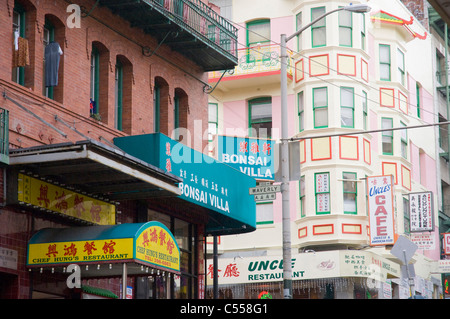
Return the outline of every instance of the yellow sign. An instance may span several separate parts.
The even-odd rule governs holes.
[[[114,239],[92,240],[46,243],[30,244],[28,252],[28,265],[36,265],[66,263],[100,262],[105,261],[130,260],[133,259],[133,238],[127,238],[123,239]]]
[[[43,229],[35,234],[29,241],[28,248],[27,265],[31,266],[78,263],[90,263],[131,261],[174,272],[180,272],[180,251],[176,240],[170,231],[162,223],[154,221],[144,223],[130,224],[125,223],[113,226],[90,226],[69,228]],[[52,237],[52,241],[46,240]]]
[[[180,253],[175,239],[169,231],[161,224],[161,226],[152,226],[147,228],[140,233],[136,240],[136,259],[165,268],[177,271],[180,271]]]
[[[40,180],[23,174],[18,173],[18,201],[22,202],[69,216],[87,221],[100,225],[115,225],[115,206],[111,204],[72,191]]]

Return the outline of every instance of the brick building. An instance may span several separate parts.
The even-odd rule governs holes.
[[[236,65],[236,30],[210,8],[206,1],[158,0],[127,4],[122,1],[7,0],[0,3],[0,38],[2,50],[0,58],[0,91],[2,157],[1,182],[3,188],[0,215],[0,298],[64,298],[91,295],[124,296],[127,286],[133,298],[198,298],[203,296],[204,274],[204,235],[225,232],[235,233],[252,230],[252,224],[225,218],[210,218],[216,211],[183,200],[178,185],[184,178],[162,164],[145,162],[116,147],[114,139],[160,132],[201,152],[207,144],[207,102],[207,71],[230,69]],[[81,266],[81,289],[69,289],[66,283],[68,263],[54,261],[45,263],[46,258],[31,259],[30,243],[47,245],[46,257],[51,257],[57,243],[85,239],[92,243],[111,238],[97,235],[92,230],[106,229],[124,235],[131,230],[120,225],[134,225],[150,227],[149,221],[154,221],[176,241],[181,263],[179,271],[172,271],[163,265],[140,263],[134,258],[123,260],[103,260]],[[80,202],[70,203],[70,199],[92,198],[91,215],[80,211]],[[152,153],[163,145],[140,146]],[[56,235],[57,229],[71,231],[72,235]],[[56,194],[55,204],[49,198],[51,190]],[[49,233],[39,231],[50,227]],[[76,250],[72,244],[73,258]]]

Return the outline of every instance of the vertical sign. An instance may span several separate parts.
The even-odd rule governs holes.
[[[432,196],[432,192],[424,192],[420,193],[410,193],[409,196],[410,225],[410,232],[417,232],[432,231],[434,230],[433,209],[432,203],[433,201]]]
[[[273,140],[250,138],[242,137],[222,136],[218,135],[218,160],[258,180],[274,180],[275,176],[274,159],[274,153],[273,151],[275,143]]]
[[[369,213],[370,237],[370,245],[373,246],[394,244],[394,229],[393,206],[393,176],[389,175],[390,176],[376,176],[367,178],[368,203]]]
[[[329,173],[319,173],[315,175],[316,179],[316,193],[317,213],[326,212],[330,212],[329,183]]]
[[[446,233],[442,234],[444,235],[443,240],[444,238],[444,254],[449,255],[450,255],[450,233]]]

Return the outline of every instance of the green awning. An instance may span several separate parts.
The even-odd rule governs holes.
[[[85,293],[113,299],[118,299],[118,296],[112,292],[106,289],[84,285],[82,285],[81,288],[82,292]]]
[[[49,228],[40,230],[28,241],[27,266],[31,268],[46,267],[57,267],[61,268],[71,264],[79,265],[85,276],[95,276],[101,275],[106,276],[117,275],[121,273],[120,266],[124,263],[134,264],[134,267],[128,267],[131,275],[144,275],[144,267],[175,273],[180,273],[180,251],[175,238],[168,228],[157,220],[144,223],[128,223],[111,226],[90,226],[66,228]],[[112,268],[114,263],[118,267]]]
[[[255,187],[257,180],[240,171],[168,137],[161,133],[154,133],[114,138],[114,144],[132,156],[161,169],[182,179],[178,186],[181,191],[181,195],[170,199],[173,203],[193,204],[198,209],[206,210],[208,217],[206,228],[206,233],[212,235],[224,235],[250,232],[256,230],[256,206],[253,196],[249,194],[249,188]]]

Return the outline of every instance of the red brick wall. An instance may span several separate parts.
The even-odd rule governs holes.
[[[428,30],[429,30],[428,20],[428,16],[426,13],[426,1],[422,0],[401,0],[401,1],[421,24]]]
[[[0,107],[9,110],[10,118],[9,127],[10,147],[21,148],[39,145],[78,141],[86,139],[55,119],[58,118],[90,138],[101,142],[105,140],[111,142],[114,137],[130,134],[153,133],[153,89],[156,77],[163,79],[167,85],[164,95],[165,114],[161,116],[161,127],[169,135],[174,127],[173,100],[176,89],[184,92],[181,108],[180,124],[190,130],[191,140],[182,140],[200,152],[207,147],[207,96],[203,91],[203,83],[207,83],[207,75],[199,66],[163,44],[152,57],[143,56],[141,45],[154,49],[158,45],[157,41],[137,28],[131,28],[129,22],[122,20],[103,7],[96,7],[91,17],[81,18],[81,28],[66,28],[68,2],[61,0],[18,0],[27,10],[26,37],[29,41],[30,65],[26,67],[26,79],[24,87],[11,81],[12,73],[13,34],[12,27],[14,0],[0,0],[0,91],[67,135],[65,137],[36,118],[11,101],[0,97]],[[25,268],[27,242],[34,232],[44,227],[72,227],[68,221],[53,220],[48,216],[38,216],[34,212],[12,207],[0,208],[0,246],[19,251],[18,270],[0,268],[0,273],[9,274],[2,278],[11,282],[7,293],[0,292],[0,297],[26,299],[30,297],[31,275]],[[59,83],[54,92],[54,100],[44,97],[43,66],[44,51],[43,30],[46,16],[55,27],[55,39],[60,45],[63,51],[60,64]],[[94,42],[101,43],[105,50],[101,83],[101,122],[89,117],[91,49]],[[124,91],[123,132],[114,129],[115,117],[114,106],[115,62],[118,55],[124,62]],[[135,202],[122,202],[117,209],[122,212],[117,217],[119,222],[136,222]],[[119,295],[120,280],[113,279],[99,284]],[[78,4],[90,10],[96,2],[92,0],[78,0]],[[46,272],[46,278],[53,277]],[[194,123],[197,119],[196,128],[194,132]],[[56,283],[60,278],[53,278]]]
[[[187,127],[192,137],[191,146],[195,147],[193,138],[202,139],[201,143],[195,142],[196,148],[200,151],[206,146],[207,138],[204,133],[207,129],[207,96],[203,91],[203,84],[195,78],[207,83],[207,74],[191,61],[164,45],[158,48],[157,54],[147,57],[143,55],[141,46],[147,46],[152,49],[157,47],[157,41],[137,28],[131,28],[128,22],[114,15],[106,7],[96,7],[91,17],[81,18],[81,28],[69,28],[64,26],[68,17],[66,1],[40,0],[38,5],[36,0],[17,0],[23,3],[27,10],[26,36],[29,42],[31,64],[26,67],[26,79],[24,87],[11,82],[12,44],[13,40],[12,29],[13,0],[0,1],[0,42],[3,49],[0,55],[0,89],[38,115],[69,135],[65,138],[8,101],[0,98],[0,106],[11,111],[11,143],[18,147],[80,140],[84,138],[54,120],[55,115],[91,138],[98,140],[100,136],[110,141],[123,133],[114,129],[114,77],[116,56],[122,56],[128,61],[127,70],[132,70],[124,78],[124,102],[124,131],[128,134],[144,134],[153,132],[153,88],[156,76],[161,78],[168,83],[167,94],[161,99],[166,99],[166,112],[161,118],[161,127],[167,135],[173,131],[173,98],[178,87],[188,94],[187,104],[190,110],[187,116]],[[46,16],[55,26],[55,39],[61,46],[64,53],[61,58],[59,84],[55,89],[55,102],[43,97],[43,28]],[[89,118],[90,78],[90,56],[93,42],[101,43],[106,51],[105,58],[100,60],[103,71],[101,77],[100,102],[101,124]],[[85,8],[92,8],[95,1],[77,1]],[[201,130],[193,131],[194,120],[201,120]]]

